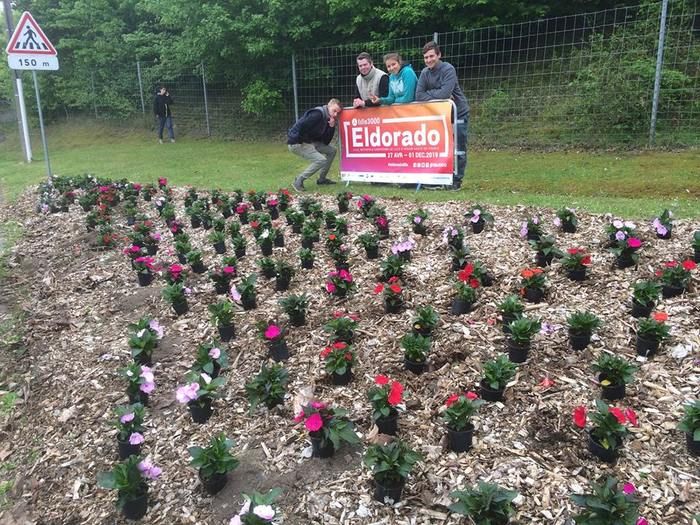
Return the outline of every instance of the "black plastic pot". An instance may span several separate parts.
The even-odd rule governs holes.
[[[130,404],[137,403],[141,403],[144,407],[148,406],[149,400],[149,394],[142,392],[140,389],[135,392],[127,392],[128,399]]]
[[[312,457],[320,458],[323,459],[333,457],[335,450],[332,441],[328,440],[324,442],[322,438],[322,434],[321,430],[316,432],[309,432],[310,439],[312,444]]]
[[[274,268],[275,267],[270,268],[266,267],[261,270],[261,273],[264,278],[271,279],[275,277],[276,276],[276,272]]]
[[[634,260],[630,257],[622,256],[620,256],[616,258],[616,264],[618,268],[623,269],[635,266],[635,264]]]
[[[215,289],[215,293],[219,295],[223,295],[228,293],[230,288],[230,283],[226,282],[215,282],[214,285]]]
[[[224,254],[226,251],[226,247],[225,242],[221,242],[213,244],[214,249],[217,254]]]
[[[367,259],[371,260],[372,259],[376,259],[379,257],[378,250],[378,246],[373,246],[375,247],[371,247],[365,248]]]
[[[348,201],[338,201],[338,209],[339,213],[345,213],[348,211],[349,207]]]
[[[150,367],[152,364],[152,355],[153,354],[142,351],[142,352],[134,356],[134,361],[136,364],[148,366]]]
[[[172,303],[172,307],[176,314],[176,315],[180,316],[184,314],[188,311],[188,304],[186,299],[183,300],[183,301]]]
[[[269,358],[270,357],[276,362],[287,360],[289,357],[289,353],[287,345],[283,338],[279,340],[268,343]]]
[[[687,449],[690,454],[694,456],[700,456],[700,441],[693,440],[693,434],[686,431],[686,441]]]
[[[570,222],[568,221],[562,221],[561,227],[564,232],[567,233],[574,233],[577,231],[577,227]]]
[[[382,503],[386,503],[390,501],[392,504],[401,500],[402,492],[405,485],[405,480],[402,479],[398,484],[390,484],[386,485],[382,484],[375,479],[374,483],[375,483],[374,499]]]
[[[302,312],[296,312],[290,315],[289,316],[290,324],[295,327],[304,326],[306,323],[305,314]]]
[[[426,227],[422,224],[414,224],[413,227],[413,232],[416,234],[422,235],[426,235],[427,231]]]
[[[478,234],[482,232],[484,228],[486,222],[482,219],[480,219],[476,222],[471,222],[471,226],[473,234]]]
[[[141,444],[135,445],[130,444],[128,440],[124,441],[117,438],[118,448],[118,455],[120,460],[124,460],[133,455],[139,455],[141,451]]]
[[[617,448],[607,449],[600,444],[600,443],[596,441],[592,434],[588,433],[588,448],[591,453],[603,461],[609,463],[614,463],[617,458]]]
[[[187,261],[186,254],[177,253],[178,262],[182,265],[187,264]]]
[[[153,274],[151,273],[143,273],[139,272],[138,274],[137,272],[138,281],[139,285],[143,287],[143,286],[147,286],[151,284],[153,280]]]
[[[494,389],[490,388],[486,382],[486,380],[482,380],[480,383],[480,395],[483,400],[490,401],[494,402],[503,400],[504,389]]]
[[[200,468],[199,471],[199,477],[202,483],[204,489],[207,493],[211,495],[215,495],[223,489],[226,484],[228,480],[227,473],[215,473],[209,477],[204,477]]]
[[[636,348],[637,354],[641,356],[650,357],[654,355],[657,351],[659,347],[660,342],[657,340],[644,338],[637,335],[636,344]]]
[[[195,263],[191,264],[191,268],[194,273],[201,274],[205,272],[206,268],[203,262],[197,262],[199,263]]]
[[[507,334],[510,333],[510,326],[509,328],[510,323],[514,321],[517,317],[516,315],[512,314],[501,314],[502,320],[502,329],[503,333]]]
[[[274,246],[277,247],[284,247],[285,243],[284,236],[280,233],[275,237],[274,242]]]
[[[569,270],[567,270],[567,277],[572,280],[575,281],[582,281],[586,279],[586,270],[584,267],[583,269]]]
[[[235,248],[234,253],[237,259],[238,258],[239,259],[245,257],[246,253],[246,248],[244,245],[243,247],[239,247]]]
[[[682,295],[685,289],[684,287],[664,284],[662,287],[662,294],[663,298],[670,298]]]
[[[451,315],[460,315],[468,313],[472,309],[473,303],[470,303],[464,300],[457,296],[453,301],[450,311]]]
[[[700,263],[700,249],[696,248],[694,248],[694,254],[693,258],[694,262],[699,263]]]
[[[228,342],[234,337],[235,333],[235,328],[233,324],[227,325],[218,324],[217,327],[220,338],[222,342]]]
[[[275,290],[278,291],[283,291],[288,290],[288,289],[290,285],[290,279],[288,278],[277,276],[275,282]]]
[[[334,372],[331,375],[332,385],[345,385],[349,384],[352,378],[352,372],[349,366],[344,374],[338,374]]]
[[[314,265],[314,260],[312,259],[305,259],[301,260],[301,268],[306,269],[312,269]]]
[[[524,345],[520,345],[508,338],[506,341],[506,346],[508,350],[509,358],[510,361],[516,363],[522,363],[526,361],[528,357],[530,348],[530,344]]]
[[[471,423],[465,429],[460,431],[454,430],[448,427],[447,429],[448,439],[448,448],[453,451],[458,453],[468,451],[472,446],[474,427]]]
[[[647,305],[643,305],[634,300],[632,302],[632,308],[631,315],[636,318],[649,317],[655,305],[653,302]]]
[[[146,246],[147,254],[152,256],[157,254],[158,249],[158,245],[156,244],[147,244]]]
[[[397,253],[399,259],[409,262],[411,261],[411,250],[405,250]]]
[[[201,227],[201,222],[200,218],[192,216],[190,219],[191,227],[194,229]]]
[[[552,262],[553,258],[553,253],[545,254],[541,252],[536,252],[536,262],[537,266],[542,267],[550,266]]]
[[[256,301],[256,297],[254,296],[249,298],[247,297],[242,297],[241,300],[241,304],[245,311],[246,310],[251,310],[256,308],[257,306]]]
[[[125,501],[121,511],[124,518],[131,520],[139,520],[146,514],[148,507],[148,492],[147,485],[144,484],[142,493],[131,499]]]
[[[613,384],[606,386],[601,385],[601,398],[608,400],[612,400],[623,399],[625,395],[626,391],[626,385],[623,383],[619,384]],[[604,374],[599,374],[598,378],[600,383],[608,377]]]
[[[260,245],[261,253],[264,256],[271,256],[273,252],[273,248],[272,243],[265,243]]]
[[[393,314],[400,313],[403,308],[403,301],[397,302],[389,302],[386,300],[384,300],[384,312],[387,314]]]
[[[406,369],[415,374],[419,375],[424,373],[427,363],[426,361],[422,362],[417,362],[411,361],[405,358],[404,359],[404,364]]]
[[[212,405],[211,407],[212,401],[210,398],[202,398],[204,399],[189,402],[188,405],[192,418],[193,422],[198,423],[206,423],[210,418],[213,412]]]
[[[311,249],[313,249],[314,245],[314,241],[311,239],[306,238],[302,238],[301,245],[302,248]]]
[[[671,228],[668,228],[666,233],[664,234],[655,233],[657,238],[666,240],[670,239],[672,235],[672,231]]]
[[[525,298],[528,302],[535,303],[539,303],[543,300],[544,296],[544,291],[538,288],[525,288]]]
[[[539,233],[532,233],[528,232],[526,236],[526,240],[529,241],[533,240],[535,241],[539,241],[541,236]]]
[[[268,212],[272,220],[275,220],[279,218],[279,210],[277,206],[268,206]]]
[[[398,422],[399,414],[397,410],[391,409],[390,415],[386,417],[382,417],[378,418],[375,422],[378,428],[379,433],[387,435],[397,435],[398,429]]]
[[[569,328],[569,341],[570,345],[573,350],[582,350],[586,348],[590,344],[591,338],[591,332],[581,333],[573,333]]]

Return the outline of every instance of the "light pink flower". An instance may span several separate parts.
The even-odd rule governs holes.
[[[212,379],[209,375],[203,372],[200,375],[200,376],[204,381],[207,385],[211,383]]]
[[[311,404],[312,408],[319,410],[326,408],[326,404],[322,402],[317,401],[313,401]]]
[[[139,388],[141,392],[148,394],[150,394],[155,388],[155,383],[153,382],[147,382],[142,384],[141,384]]]
[[[231,288],[230,292],[231,298],[236,302],[240,302],[241,300],[241,295],[239,291],[237,289],[235,285]]]
[[[218,359],[221,355],[221,351],[220,349],[215,347],[209,350],[208,355],[213,359]]]
[[[275,515],[273,508],[269,505],[259,505],[254,507],[252,512],[257,516],[263,519],[267,520],[271,520]]]
[[[612,223],[615,228],[619,230],[619,229],[623,228],[624,224],[621,220],[614,220],[613,223]]]
[[[194,382],[187,385],[179,387],[176,392],[176,397],[178,401],[182,404],[186,404],[192,401],[197,399],[198,395],[199,387],[199,383]]]
[[[134,420],[135,415],[132,411],[132,413],[128,413],[121,416],[119,421],[123,424],[130,422]]]
[[[150,460],[147,459],[142,461],[138,464],[138,468],[142,475],[148,479],[155,479],[159,477],[162,472],[160,468],[155,466]]]
[[[416,224],[420,224],[422,222],[422,218],[420,216],[416,216],[413,218],[413,222]]]
[[[242,525],[240,515],[235,515],[237,516],[232,517],[229,523],[229,525]]]
[[[626,234],[622,231],[617,231],[615,234],[615,236],[616,240],[621,241],[625,239],[626,238]]]
[[[154,319],[149,322],[149,328],[156,333],[156,336],[158,340],[162,339],[164,335],[164,328],[160,325],[158,321]]]
[[[561,225],[561,219],[559,217],[555,217],[553,221],[553,222],[556,227],[560,227]]]
[[[527,223],[523,223],[520,230],[520,236],[523,238],[527,236],[528,232],[528,230]]]
[[[138,432],[135,432],[130,435],[129,440],[129,444],[134,445],[138,445],[144,442],[144,438],[142,434]]]

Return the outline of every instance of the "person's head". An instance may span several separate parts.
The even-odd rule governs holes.
[[[391,74],[398,74],[401,68],[403,62],[400,53],[392,52],[384,55],[383,60],[388,72]]]
[[[159,88],[158,93],[162,95],[166,94],[167,92],[167,88],[164,86],[162,84]]]
[[[336,118],[342,111],[342,106],[340,101],[335,98],[331,98],[327,104],[329,114],[332,118]]]
[[[437,43],[433,41],[430,41],[423,46],[422,52],[425,64],[430,70],[440,61],[441,55],[440,49]]]
[[[362,76],[367,75],[371,70],[373,66],[372,58],[370,54],[366,52],[362,52],[357,56],[356,60],[359,71]]]

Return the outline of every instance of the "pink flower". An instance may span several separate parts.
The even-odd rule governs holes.
[[[310,431],[317,431],[321,429],[323,425],[323,421],[319,413],[313,413],[310,417],[306,419],[305,424],[306,428]]]
[[[329,293],[334,293],[336,290],[337,289],[335,284],[334,283],[329,281],[329,282],[326,283],[326,291]]]
[[[624,231],[618,231],[615,233],[615,237],[617,241],[621,241],[625,239],[626,237],[626,235]]]
[[[642,243],[640,239],[634,237],[630,237],[627,242],[629,247],[635,249],[640,247]]]
[[[149,328],[153,331],[154,331],[158,340],[162,339],[164,335],[164,330],[157,320],[154,319],[149,322]],[[142,370],[143,372],[144,368],[142,365]]]
[[[527,223],[523,223],[519,232],[521,237],[523,238],[527,236],[528,232]]]
[[[346,270],[342,268],[339,272],[339,277],[343,280],[347,282],[352,282],[352,277],[350,273]]]
[[[630,482],[626,482],[623,486],[623,490],[622,488],[624,494],[629,495],[633,494],[636,490],[636,488],[634,484]]]
[[[138,445],[144,442],[144,438],[142,434],[137,432],[135,432],[130,435],[129,440],[129,444],[134,445]]]
[[[558,227],[562,226],[561,225],[561,219],[559,217],[555,217],[553,221],[553,224]]]
[[[252,509],[253,514],[263,519],[268,521],[273,519],[275,515],[273,508],[269,505],[257,505]]]
[[[420,224],[422,222],[422,218],[420,216],[416,216],[413,218],[413,222],[416,224]]]
[[[467,399],[472,400],[478,399],[478,397],[479,397],[477,393],[470,391],[465,394]]]
[[[150,394],[155,388],[155,383],[153,382],[147,382],[142,384],[141,384],[139,388],[141,392],[148,394]]]
[[[219,359],[219,358],[221,355],[221,351],[220,349],[215,347],[209,350],[208,355],[213,359]]]
[[[636,525],[649,525],[649,523],[647,519],[643,517],[641,517],[637,520]]]
[[[176,397],[178,401],[182,404],[186,404],[192,401],[197,399],[198,395],[199,387],[199,383],[194,382],[187,385],[179,387],[176,392]]]
[[[222,271],[223,271],[224,274],[226,274],[230,275],[235,273],[235,268],[231,266],[225,266]]]
[[[280,336],[281,332],[281,329],[277,326],[273,324],[272,324],[267,327],[267,328],[264,333],[264,337],[269,340],[273,340]]]
[[[574,424],[580,428],[584,428],[586,424],[586,408],[583,406],[579,406],[574,409],[573,416]]]
[[[138,464],[138,468],[142,475],[148,479],[155,479],[161,475],[162,471],[160,468],[155,466],[151,461],[146,459],[142,461]]]
[[[301,411],[294,417],[294,421],[297,423],[303,421],[305,416],[303,411]]]
[[[313,401],[311,404],[312,408],[316,409],[317,410],[321,410],[326,408],[326,404],[322,402],[317,401]]]
[[[123,424],[133,421],[135,416],[133,412],[132,413],[128,413],[121,416],[119,421]]]
[[[241,300],[241,295],[239,291],[237,289],[235,285],[231,288],[230,292],[231,298],[236,302],[240,302]]]

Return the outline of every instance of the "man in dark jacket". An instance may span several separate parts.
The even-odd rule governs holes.
[[[163,144],[163,133],[164,127],[167,127],[170,140],[170,142],[175,142],[171,107],[173,102],[165,86],[161,86],[154,99],[153,106],[154,114],[159,118],[159,127],[158,134],[160,143]]]
[[[343,109],[338,99],[331,99],[326,105],[313,108],[307,111],[288,131],[288,149],[293,153],[312,162],[293,182],[294,189],[299,192],[305,191],[303,182],[319,170],[318,185],[336,183],[326,177],[336,153],[336,148],[330,145],[335,132],[336,119]]]

